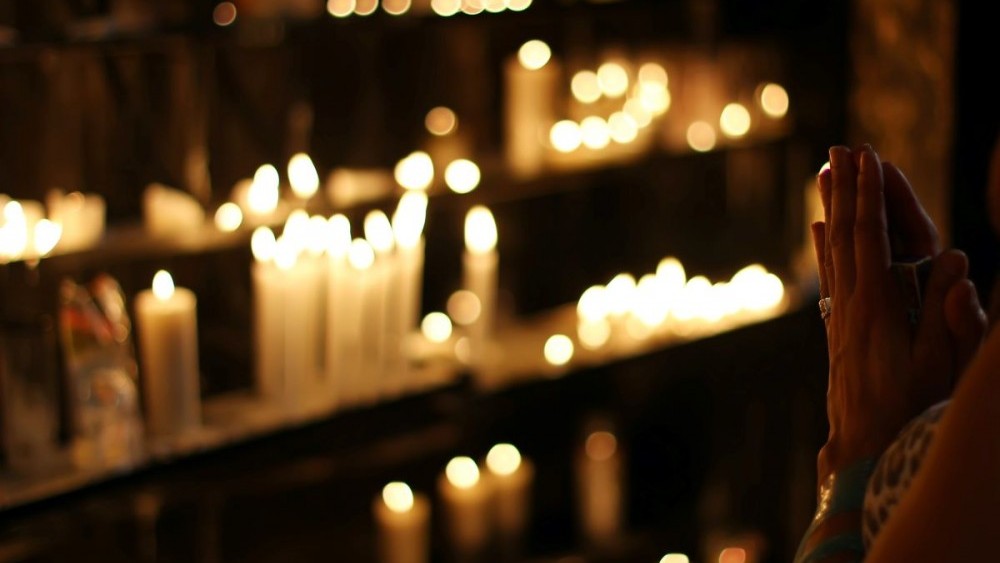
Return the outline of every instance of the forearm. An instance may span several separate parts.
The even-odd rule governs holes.
[[[816,513],[800,544],[794,563],[835,563],[843,561],[858,561],[864,556],[861,529],[861,517],[866,486],[874,464],[873,460],[858,460],[849,465],[830,470],[827,459],[828,448],[824,448],[819,457],[820,483]]]

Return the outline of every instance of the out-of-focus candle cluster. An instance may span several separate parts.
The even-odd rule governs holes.
[[[13,200],[0,193],[0,263],[22,260],[34,261],[45,257],[57,250],[67,252],[88,248],[94,245],[104,235],[105,203],[101,196],[76,192],[65,194],[59,190],[53,190],[48,193],[45,207],[39,201],[25,200]]]
[[[418,14],[432,13],[442,17],[450,17],[458,14],[475,15],[486,13],[492,14],[508,11],[520,12],[529,8],[533,0],[432,0],[428,2],[415,2],[411,0],[355,0],[328,0],[326,4],[327,11],[330,16],[340,19],[356,16],[370,16],[377,12],[381,4],[382,11],[391,16],[402,16],[409,13]]]

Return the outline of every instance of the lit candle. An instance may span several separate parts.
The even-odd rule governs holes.
[[[532,40],[522,45],[516,57],[511,57],[504,64],[505,92],[504,108],[506,153],[508,163],[515,174],[525,176],[537,174],[542,168],[544,156],[542,141],[555,121],[554,103],[561,76],[560,65],[553,59],[549,46],[542,41]]]
[[[255,224],[261,224],[269,222],[273,219],[278,207],[280,196],[279,186],[280,182],[278,173],[274,165],[266,164],[259,167],[255,173],[252,182],[247,186],[245,195],[239,194],[236,202],[240,204],[248,220]]]
[[[373,507],[374,516],[378,531],[379,556],[381,563],[425,563],[429,558],[429,537],[430,509],[428,500],[424,495],[414,494],[407,484],[400,482],[391,482],[384,487],[381,495],[374,500]]]
[[[148,433],[155,436],[177,435],[198,428],[201,421],[196,310],[196,297],[189,289],[176,287],[169,273],[161,270],[154,276],[152,289],[140,292],[136,299],[136,312],[141,351],[141,360]]]
[[[612,433],[605,431],[597,431],[589,435],[577,457],[576,470],[580,525],[585,537],[594,544],[602,544],[614,539],[621,527],[623,489],[622,476],[622,462],[616,438]]]
[[[328,243],[327,247],[328,275],[327,281],[326,370],[327,387],[332,398],[338,401],[342,400],[345,392],[343,380],[348,370],[356,367],[345,365],[346,360],[349,356],[348,344],[351,340],[349,333],[357,333],[358,321],[350,315],[356,314],[358,297],[353,291],[356,287],[353,274],[349,269],[347,257],[351,246],[351,226],[346,216],[338,214],[331,217],[328,222]]]
[[[498,255],[496,247],[498,237],[496,225],[492,213],[484,206],[475,206],[468,212],[465,222],[465,241],[466,249],[463,256],[463,287],[477,296],[480,303],[480,314],[469,328],[470,342],[475,362],[481,362],[493,335],[498,286]]]
[[[349,290],[355,298],[345,311],[345,329],[347,357],[345,359],[344,390],[344,402],[350,404],[354,404],[374,401],[377,397],[377,382],[368,378],[371,370],[367,365],[370,358],[366,358],[364,352],[369,346],[368,342],[377,337],[371,333],[377,328],[372,312],[377,306],[375,300],[381,296],[369,274],[375,260],[375,254],[370,244],[363,239],[354,239],[348,253],[348,261],[350,265],[350,282],[354,286]]]
[[[64,194],[58,190],[51,190],[45,199],[49,212],[49,219],[62,226],[62,235],[58,244],[59,249],[69,251],[90,247],[94,244],[103,236],[105,228],[105,211],[106,207],[104,199],[100,195],[75,192]]]
[[[298,411],[310,405],[316,398],[315,392],[318,379],[317,361],[320,341],[318,333],[322,276],[318,263],[301,254],[305,244],[306,230],[293,229],[289,223],[276,244],[274,262],[280,276],[283,293],[282,303],[284,319],[283,335],[284,345],[284,358],[283,379],[285,407],[291,411]]]
[[[289,182],[293,192],[303,203],[309,200],[318,191],[319,185],[319,177],[316,169],[312,161],[308,155],[304,153],[297,153],[289,161],[287,169]]]
[[[497,444],[487,453],[486,462],[493,486],[496,526],[502,536],[508,541],[521,538],[527,526],[531,499],[531,493],[534,477],[534,467],[530,461],[523,458],[515,446],[508,444]]]
[[[426,218],[427,196],[424,192],[412,191],[402,195],[392,219],[392,225],[397,251],[399,281],[396,285],[398,309],[390,313],[394,319],[393,330],[397,331],[401,343],[416,330],[420,318],[421,310],[425,244],[422,234]],[[409,377],[405,360],[401,366],[405,377]],[[421,382],[407,381],[404,386],[413,387]]]
[[[485,547],[489,539],[491,523],[490,504],[491,492],[488,483],[481,479],[479,469],[474,460],[465,456],[452,459],[438,481],[439,495],[442,499],[447,526],[448,536],[452,540],[457,553],[464,556],[475,555]]]
[[[368,274],[371,309],[366,310],[366,330],[364,337],[366,365],[369,369],[369,377],[375,380],[377,395],[395,395],[402,391],[403,375],[398,362],[401,355],[398,324],[399,296],[396,286],[399,282],[393,231],[388,217],[379,209],[366,214],[364,225],[365,235],[375,254],[375,260]],[[394,369],[388,370],[389,365]]]
[[[267,227],[259,227],[253,233],[251,240],[251,248],[254,259],[252,267],[255,367],[257,391],[267,401],[279,401],[283,400],[284,342],[284,313],[282,279],[280,273],[273,263],[276,250],[276,240],[272,231]]]
[[[145,228],[152,234],[158,236],[186,236],[198,231],[203,225],[205,221],[204,211],[198,201],[185,192],[159,184],[148,185],[143,195],[143,213]]]

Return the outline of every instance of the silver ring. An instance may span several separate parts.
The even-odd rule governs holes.
[[[832,311],[832,299],[829,297],[824,297],[819,300],[818,304],[820,311],[821,317],[824,321],[829,317]]]

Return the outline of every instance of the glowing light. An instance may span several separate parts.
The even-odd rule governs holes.
[[[256,261],[261,262],[273,260],[276,250],[276,239],[272,230],[267,227],[259,227],[253,231],[251,239],[251,251]]]
[[[288,217],[283,228],[281,238],[284,239],[296,254],[300,251],[305,249],[309,233],[309,228],[310,218],[306,211],[300,209],[292,212]]]
[[[632,308],[636,290],[636,280],[631,274],[623,273],[616,276],[607,284],[606,291],[606,295],[608,303],[608,312],[613,315],[620,316],[629,312]]]
[[[668,76],[666,71],[660,64],[653,62],[649,62],[642,65],[638,72],[638,81],[641,83],[650,83],[662,85],[664,87],[668,87]]]
[[[442,343],[447,341],[452,335],[453,330],[452,323],[448,316],[440,312],[432,312],[425,316],[421,323],[421,332],[428,341],[436,343]]]
[[[604,461],[608,460],[614,456],[617,450],[617,439],[612,433],[605,431],[598,431],[590,434],[585,441],[585,453],[590,460],[599,461]]]
[[[547,362],[554,366],[562,366],[567,364],[572,358],[574,354],[574,346],[572,340],[564,334],[556,334],[549,337],[544,346],[544,355]]]
[[[520,468],[522,461],[522,456],[516,447],[510,444],[504,443],[494,445],[490,450],[486,457],[486,465],[490,472],[497,475],[506,476],[512,475]]]
[[[639,84],[638,96],[641,106],[647,111],[658,116],[668,111],[671,104],[672,99],[670,94],[666,87],[660,84],[648,82]]]
[[[667,319],[669,305],[661,290],[661,286],[655,274],[645,274],[639,280],[636,287],[636,297],[633,301],[631,312],[632,316],[645,326],[639,328],[655,328]],[[644,331],[644,336],[648,336],[648,331]]]
[[[675,306],[672,312],[673,316],[679,320],[684,321],[693,319],[700,315],[710,304],[712,289],[712,285],[710,281],[703,276],[695,276],[689,280],[685,284],[681,298],[676,301]]]
[[[480,317],[482,308],[480,299],[475,293],[467,290],[458,290],[449,297],[446,307],[449,315],[457,324],[465,326],[471,325]]]
[[[335,258],[341,258],[345,256],[349,253],[352,243],[351,226],[348,218],[341,214],[335,214],[328,219],[327,226],[328,239],[326,249],[328,255]]]
[[[616,112],[609,117],[608,124],[611,139],[620,144],[625,144],[630,143],[636,139],[638,135],[638,125],[635,120],[629,115],[623,112]]]
[[[459,159],[452,162],[446,167],[445,174],[445,181],[448,187],[454,192],[460,194],[466,194],[474,190],[479,184],[481,177],[480,169],[475,163],[470,160],[464,159]]]
[[[34,243],[35,251],[39,257],[43,257],[50,253],[57,245],[62,235],[63,230],[61,225],[46,219],[41,219],[34,225]]]
[[[595,116],[589,116],[581,121],[581,135],[583,144],[589,148],[597,150],[605,148],[609,144],[611,139],[608,124],[602,118]]]
[[[484,254],[495,250],[498,238],[497,227],[493,216],[489,209],[483,206],[474,206],[466,215],[464,232],[466,247],[471,254]]]
[[[5,223],[0,230],[0,243],[3,255],[9,258],[21,257],[27,248],[28,242],[28,228],[27,219],[22,204],[17,201],[9,201],[4,205],[3,214]]]
[[[358,238],[352,241],[348,254],[348,260],[352,267],[357,270],[367,270],[373,265],[375,258],[375,254],[373,249],[369,243],[363,239]]]
[[[248,204],[252,212],[259,215],[269,214],[276,210],[279,199],[279,177],[276,168],[268,163],[258,168],[248,191]]]
[[[550,131],[550,142],[557,151],[563,153],[569,153],[579,148],[582,142],[582,133],[580,127],[576,122],[569,120],[564,120],[558,122],[553,125]]]
[[[686,273],[682,263],[674,257],[666,257],[659,262],[656,271],[656,278],[662,289],[666,293],[678,293],[683,290],[686,281]]]
[[[397,245],[403,248],[413,248],[419,243],[425,225],[428,200],[426,193],[418,191],[409,191],[402,195],[392,218],[392,227],[395,240]]]
[[[608,314],[609,308],[607,291],[604,286],[596,285],[590,287],[582,293],[577,305],[577,310],[578,318],[583,320],[590,321],[602,319]]]
[[[523,67],[529,70],[538,70],[545,66],[551,58],[552,53],[550,47],[544,42],[540,40],[530,40],[522,45],[518,52],[518,60]]]
[[[217,210],[214,217],[215,226],[221,231],[226,232],[232,232],[238,229],[241,225],[243,221],[243,214],[241,209],[236,203],[228,202],[221,205]]]
[[[356,4],[354,9],[354,13],[359,16],[366,16],[370,15],[376,11],[378,7],[378,0],[355,0]]]
[[[323,253],[327,246],[327,236],[329,232],[329,227],[327,219],[319,215],[315,215],[309,218],[306,235],[305,245],[310,254],[317,256]]]
[[[464,364],[470,364],[472,360],[472,348],[471,343],[468,337],[461,337],[456,342],[454,348],[455,357],[460,362]]]
[[[480,476],[479,469],[474,460],[465,456],[460,456],[452,459],[447,465],[445,471],[447,480],[455,487],[461,489],[469,489],[475,486],[479,482]]]
[[[432,10],[438,15],[444,17],[449,17],[458,13],[461,7],[461,0],[432,0],[431,3]]]
[[[169,300],[173,295],[175,291],[175,286],[171,275],[166,270],[158,270],[153,278],[152,285],[152,293],[158,300],[163,301]]]
[[[293,156],[289,162],[287,171],[292,190],[299,198],[306,199],[310,198],[317,192],[319,185],[319,177],[316,169],[310,157],[304,153],[298,153]]]
[[[714,148],[716,141],[716,134],[714,129],[709,123],[702,121],[695,121],[688,127],[686,136],[689,146],[694,150],[700,152],[706,152]]]
[[[585,349],[592,350],[596,350],[602,347],[610,340],[612,328],[610,322],[605,318],[600,318],[596,320],[583,320],[578,323],[577,332],[578,339]]]
[[[411,7],[411,0],[382,0],[382,7],[385,12],[391,15],[397,16],[405,14]]]
[[[221,2],[213,9],[213,22],[220,27],[225,27],[230,25],[235,22],[237,15],[237,10],[235,5],[231,2]]]
[[[719,556],[718,563],[745,563],[747,559],[747,554],[745,549],[741,548],[730,547],[722,550]]]
[[[390,482],[383,488],[382,495],[383,501],[388,509],[395,513],[406,513],[413,509],[414,501],[414,496],[412,490],[406,483],[400,482]]]
[[[768,83],[762,89],[760,95],[760,104],[765,113],[771,117],[780,118],[786,115],[790,104],[789,97],[786,90],[780,85],[775,83]]]
[[[507,0],[507,8],[512,11],[518,12],[523,11],[530,7],[532,3],[532,0]]]
[[[457,129],[458,123],[457,117],[452,109],[442,106],[438,106],[430,110],[425,117],[425,128],[432,134],[438,136],[444,136],[453,132]]]
[[[576,72],[571,81],[571,91],[574,97],[579,101],[586,104],[595,102],[600,98],[602,93],[597,74],[588,70]]]
[[[601,91],[607,96],[613,98],[621,97],[628,90],[629,82],[628,72],[620,64],[613,62],[608,62],[603,64],[598,68],[597,75]]]
[[[675,553],[670,553],[661,558],[660,563],[690,563],[689,558],[685,554]]]
[[[364,220],[364,228],[365,236],[375,252],[379,254],[383,254],[391,252],[394,248],[394,234],[389,219],[383,211],[379,210],[373,210],[367,214]]]
[[[751,117],[749,111],[742,105],[738,103],[731,103],[725,106],[720,116],[720,128],[725,135],[735,138],[741,137],[749,131],[751,124]]]
[[[487,12],[494,13],[498,13],[504,11],[506,8],[506,0],[483,0],[483,4],[484,8]]]
[[[653,112],[645,108],[641,100],[634,98],[626,101],[622,111],[634,119],[638,127],[642,128],[647,126],[651,123],[653,116]]]
[[[483,12],[484,10],[483,0],[462,0],[462,12],[468,15],[477,15]]]
[[[425,190],[429,187],[433,180],[434,174],[434,169],[432,159],[427,153],[420,151],[416,151],[399,161],[396,166],[394,172],[394,177],[399,185],[408,190]]]
[[[353,13],[356,6],[356,0],[328,0],[327,5],[327,11],[331,16],[339,18],[344,18]]]
[[[280,269],[286,271],[290,270],[294,267],[298,260],[299,253],[302,248],[296,239],[283,233],[283,235],[277,239],[275,249],[273,261],[276,266]]]

